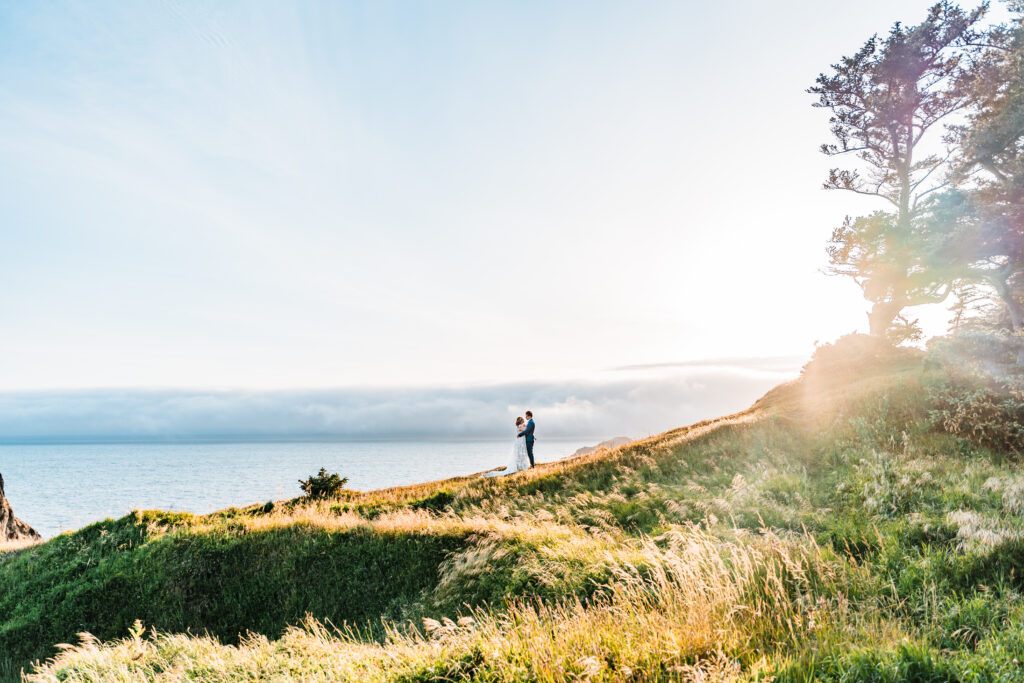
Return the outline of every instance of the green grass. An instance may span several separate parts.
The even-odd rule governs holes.
[[[35,670],[33,680],[376,680],[383,681],[674,680],[991,681],[1024,680],[1024,474],[1012,454],[942,431],[931,415],[933,389],[945,382],[945,370],[906,352],[875,368],[812,368],[801,381],[778,387],[749,411],[498,480],[465,478],[367,493],[348,492],[332,502],[286,501],[200,517],[148,512],[98,524],[0,557],[0,673],[15,671],[32,658],[57,657]],[[80,631],[96,636],[58,654],[55,642],[76,643]]]
[[[102,522],[0,561],[0,649],[12,657],[43,657],[51,654],[53,642],[73,640],[79,631],[89,631],[102,638],[122,636],[135,619],[176,631],[208,632],[228,641],[237,640],[239,626],[276,635],[308,611],[333,620],[367,621],[400,614],[403,606],[437,583],[439,566],[447,556],[467,546],[466,534],[378,533],[363,529],[326,530],[302,525],[245,531],[224,524],[197,534],[184,522],[165,531],[167,518],[157,513],[140,513],[115,521]]]

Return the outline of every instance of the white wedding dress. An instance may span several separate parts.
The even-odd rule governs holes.
[[[506,467],[505,471],[497,471],[489,472],[483,476],[489,477],[498,476],[503,476],[529,469],[529,460],[525,442],[525,438],[519,438],[518,433],[522,430],[516,426],[512,456],[511,461]]]

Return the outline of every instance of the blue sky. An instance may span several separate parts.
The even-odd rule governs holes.
[[[869,201],[822,192],[826,117],[804,91],[820,71],[896,20],[919,21],[928,2],[865,0],[851,10],[846,2],[246,2],[0,2],[0,389],[10,392],[105,388],[282,390],[358,386],[468,386],[592,377],[607,368],[708,358],[807,355],[813,344],[865,326],[865,305],[853,283],[823,276],[824,241],[844,215],[876,209]]]

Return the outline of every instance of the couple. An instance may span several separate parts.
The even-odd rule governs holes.
[[[489,472],[484,476],[503,476],[534,467],[534,458],[533,451],[535,439],[534,435],[535,427],[532,411],[525,412],[526,419],[520,416],[516,420],[516,436],[512,460],[504,471]]]

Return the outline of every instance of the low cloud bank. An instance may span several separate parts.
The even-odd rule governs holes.
[[[507,436],[514,417],[529,408],[535,412],[540,434],[549,437],[606,437],[619,434],[638,437],[743,409],[771,387],[797,375],[802,359],[737,359],[699,364],[670,364],[612,369],[591,380],[543,383],[518,383],[462,388],[353,389],[284,391],[114,390],[0,393],[0,443],[125,440],[319,439],[484,438]]]

